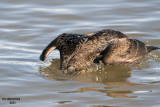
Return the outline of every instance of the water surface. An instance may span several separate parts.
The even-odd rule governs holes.
[[[116,107],[128,106],[133,107],[137,106],[138,107],[142,106],[147,107],[156,107],[160,106],[160,59],[160,51],[155,51],[138,61],[138,63],[128,65],[110,66],[104,66],[103,64],[93,65],[92,66],[91,72],[84,72],[74,75],[67,75],[59,70],[59,52],[54,50],[48,58],[46,62],[42,62],[38,59],[41,52],[49,42],[64,32],[71,33],[84,33],[84,34],[104,29],[111,29],[118,30],[128,35],[132,38],[138,39],[144,42],[148,45],[152,45],[160,47],[160,0],[116,0],[112,1],[108,0],[53,0],[0,0],[0,58],[0,98],[20,98],[20,101],[16,101],[16,104],[9,104],[9,101],[0,100],[0,105],[5,107],[12,106],[16,107],[21,106],[27,107],[37,105],[40,107],[51,107],[56,106],[61,107],[65,106],[70,107],[80,106],[86,107],[90,106],[95,107],[111,106]]]

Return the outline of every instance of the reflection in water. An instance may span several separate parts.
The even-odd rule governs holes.
[[[69,103],[73,101],[60,101],[56,103],[62,104]]]
[[[107,96],[114,97],[127,97],[132,98],[136,96],[128,96],[128,94],[133,93],[133,90],[129,90],[121,89],[119,88],[126,87],[136,85],[137,85],[137,83],[133,83],[127,80],[132,76],[132,69],[131,65],[124,65],[110,66],[106,66],[102,64],[97,64],[99,65],[93,64],[88,71],[82,71],[76,74],[69,74],[65,73],[59,69],[60,62],[59,59],[53,59],[49,66],[45,67],[48,63],[47,61],[43,66],[42,65],[39,69],[39,71],[42,76],[43,77],[49,80],[63,81],[68,80],[80,81],[85,82],[89,82],[98,83],[106,85],[102,90],[102,87],[84,87],[79,89],[75,91],[67,92],[60,92],[63,93],[81,93],[89,91],[93,91],[97,92],[106,93]]]

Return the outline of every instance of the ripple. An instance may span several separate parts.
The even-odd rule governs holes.
[[[150,107],[159,105],[160,73],[160,59],[160,51],[155,51],[140,60],[139,64],[134,64],[115,66],[108,66],[93,64],[91,68],[86,72],[82,72],[78,74],[70,75],[63,72],[59,69],[60,65],[59,52],[54,50],[44,63],[39,60],[39,56],[46,45],[60,34],[64,32],[75,33],[89,33],[108,28],[121,31],[133,38],[143,41],[148,45],[152,45],[160,47],[160,31],[159,27],[160,25],[159,21],[160,13],[160,0],[117,0],[112,1],[98,0],[73,0],[44,0],[3,0],[0,4],[1,15],[0,16],[1,21],[0,26],[0,69],[1,73],[0,78],[0,95],[4,97],[21,97],[22,100],[16,103],[16,106],[24,106],[24,104],[30,105],[53,106],[75,106],[128,106],[132,107],[137,106],[150,106]],[[8,105],[8,102],[3,102],[2,106]],[[52,62],[50,58],[55,58]]]
[[[32,11],[36,11],[47,12],[51,12],[52,13],[53,12],[61,14],[64,13],[70,14],[68,13],[74,13],[74,11],[70,9],[61,8],[57,9],[59,8],[31,8]]]
[[[159,18],[155,18],[151,17],[149,18],[140,18],[128,19],[123,19],[125,20],[121,19],[123,20],[119,20],[117,21],[124,22],[147,22],[152,21],[159,20]]]

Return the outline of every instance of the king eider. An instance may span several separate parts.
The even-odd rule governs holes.
[[[110,30],[102,30],[94,33],[88,34],[78,34],[64,33],[59,36],[55,39],[45,48],[40,56],[40,60],[44,61],[49,54],[55,49],[58,49],[60,52],[60,60],[61,62],[60,69],[65,70],[75,71],[83,69],[89,66],[94,62],[96,62],[100,60],[105,64],[117,64],[128,63],[133,62],[140,58],[146,54],[152,51],[160,48],[152,46],[148,46],[144,43],[140,41],[135,39],[131,39],[126,35],[118,31],[112,30],[108,29]]]

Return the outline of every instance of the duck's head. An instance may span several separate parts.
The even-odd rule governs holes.
[[[42,52],[40,56],[40,60],[44,61],[47,57],[54,49],[58,49],[59,45],[58,40],[59,42],[59,37],[58,37],[52,41]]]

